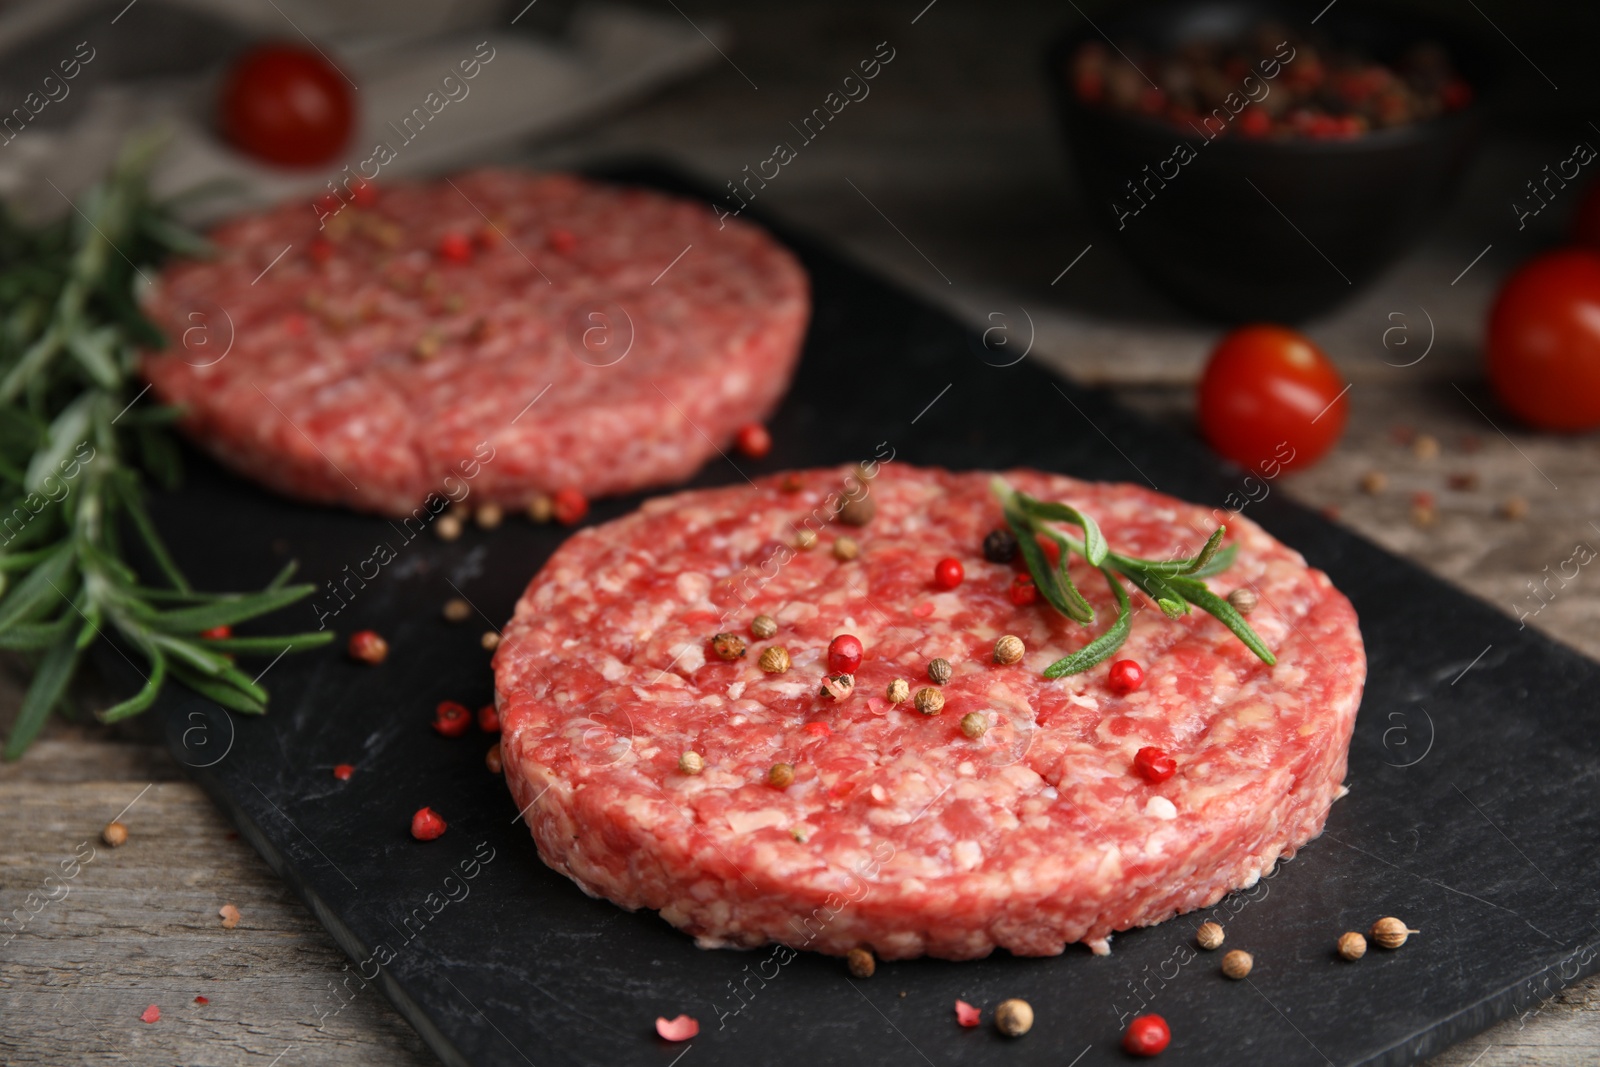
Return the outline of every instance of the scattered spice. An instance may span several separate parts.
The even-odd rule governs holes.
[[[1451,473],[1446,481],[1450,489],[1458,491],[1474,491],[1479,488],[1480,482],[1478,474],[1473,471],[1461,471]]]
[[[769,431],[760,423],[749,423],[739,428],[736,434],[734,443],[739,452],[753,459],[763,458],[771,451],[772,441]]]
[[[1504,501],[1500,508],[1500,513],[1503,518],[1514,521],[1521,520],[1527,516],[1530,509],[1527,500],[1520,496],[1511,496]]]
[[[927,673],[931,681],[938,685],[943,685],[949,682],[952,675],[952,668],[947,659],[940,657],[930,661],[927,668]]]
[[[1020,574],[1015,576],[1009,589],[1009,597],[1012,603],[1019,607],[1027,606],[1038,601],[1038,590],[1031,576],[1026,574]]]
[[[875,972],[875,958],[872,952],[867,947],[855,947],[848,951],[846,959],[849,972],[856,979],[866,979],[872,977]]]
[[[209,998],[203,995],[199,995],[194,998],[194,1003],[204,1005],[210,1003]]]
[[[788,832],[792,839],[798,843],[804,844],[807,840],[807,834],[804,828],[800,826],[794,826]]]
[[[1425,491],[1418,491],[1411,496],[1411,520],[1417,527],[1429,527],[1437,520],[1437,511],[1434,497],[1432,493]]]
[[[983,541],[983,555],[987,561],[1002,564],[1012,563],[1019,549],[1016,537],[1009,529],[1002,527],[990,531]]]
[[[815,547],[818,541],[818,536],[813,530],[802,528],[795,533],[795,546],[802,551],[810,551]]]
[[[1221,969],[1223,974],[1230,979],[1241,980],[1248,976],[1253,967],[1253,955],[1243,950],[1236,949],[1229,952],[1223,957]]]
[[[1369,939],[1383,949],[1396,949],[1404,945],[1410,935],[1420,933],[1419,930],[1411,929],[1400,919],[1393,917],[1387,917],[1376,920],[1369,933]]]
[[[1259,598],[1253,590],[1245,587],[1235,589],[1229,593],[1226,599],[1232,607],[1242,615],[1247,615],[1254,611],[1259,604]]]
[[[1150,745],[1139,749],[1134,758],[1134,768],[1140,776],[1153,783],[1159,783],[1168,780],[1175,774],[1177,767],[1175,759],[1162,749]]]
[[[1351,961],[1358,960],[1365,955],[1367,948],[1367,939],[1359,932],[1350,931],[1341,935],[1337,943],[1337,953],[1343,959]]]
[[[560,524],[569,526],[577,524],[587,515],[589,508],[588,500],[576,487],[564,487],[556,492],[552,499],[552,515]]]
[[[936,715],[942,712],[945,703],[945,699],[941,691],[932,687],[925,687],[918,690],[914,698],[914,704],[917,710],[926,715]]]
[[[353,775],[355,769],[353,765],[346,763],[342,763],[334,766],[332,773],[335,778],[340,781],[348,781]]]
[[[812,736],[820,738],[827,738],[831,736],[831,728],[827,723],[820,721],[813,721],[805,724],[803,727],[804,732]]]
[[[830,672],[853,674],[860,668],[864,651],[861,641],[853,635],[842,634],[833,638],[828,649],[828,668]]]
[[[101,836],[104,843],[113,848],[119,847],[127,841],[129,834],[126,826],[119,821],[113,821],[104,828]]]
[[[420,336],[413,345],[412,352],[418,359],[428,360],[434,357],[438,353],[441,343],[439,335],[433,331],[429,331]]]
[[[457,597],[446,601],[443,607],[442,612],[445,619],[450,622],[459,622],[464,621],[472,615],[472,609],[467,600]]]
[[[1034,1012],[1029,1003],[1023,999],[1013,998],[1001,1002],[995,1009],[995,1024],[1000,1033],[1008,1037],[1017,1037],[1029,1032],[1034,1021]]]
[[[987,715],[980,712],[969,712],[960,719],[960,728],[963,734],[970,739],[975,740],[984,736],[989,727]]]
[[[218,914],[221,919],[221,924],[224,929],[233,929],[237,927],[242,917],[236,906],[229,903],[220,908]]]
[[[840,536],[834,541],[832,550],[835,558],[842,562],[846,562],[856,559],[859,554],[859,545],[853,538],[846,536]]]
[[[473,252],[470,238],[463,234],[456,232],[452,232],[444,235],[440,240],[438,246],[438,254],[441,259],[453,263],[465,263],[471,260]]]
[[[206,640],[220,640],[230,638],[232,634],[231,626],[227,625],[221,625],[210,628],[201,631],[199,637]]]
[[[993,653],[994,662],[1001,665],[1013,665],[1021,661],[1026,651],[1024,643],[1018,636],[1008,634],[1000,637],[996,642]]]
[[[898,678],[891,681],[886,691],[886,698],[890,704],[896,705],[905,701],[910,695],[909,685],[905,679]]]
[[[447,823],[432,809],[426,806],[417,810],[414,814],[411,821],[411,833],[414,838],[420,841],[432,841],[443,835],[447,828]]]
[[[347,645],[347,651],[350,658],[371,665],[381,664],[386,658],[388,653],[388,643],[373,630],[361,630],[352,634]]]
[[[962,582],[964,578],[964,568],[959,560],[952,558],[946,558],[940,560],[935,566],[933,578],[933,583],[936,588],[947,591],[957,588]]]
[[[1418,435],[1412,442],[1412,450],[1415,457],[1419,460],[1427,462],[1438,458],[1441,450],[1439,440],[1431,434],[1422,433]]]
[[[443,542],[452,542],[458,539],[462,533],[463,527],[460,518],[455,515],[447,513],[438,517],[434,524],[436,536]]]
[[[713,650],[719,658],[725,661],[731,661],[744,657],[747,651],[746,641],[735,633],[727,632],[715,634],[710,642]]]
[[[501,634],[491,630],[483,633],[480,638],[480,645],[484,650],[491,651],[496,650],[501,642]]]
[[[503,759],[500,741],[496,742],[487,751],[485,757],[485,767],[491,774],[501,774],[503,770]]]
[[[794,493],[800,491],[803,487],[803,482],[799,477],[793,474],[784,475],[779,487],[781,492],[788,493]]]
[[[1142,667],[1135,661],[1130,659],[1122,659],[1113,663],[1108,672],[1107,683],[1112,692],[1119,695],[1127,695],[1140,688],[1144,679]]]
[[[855,526],[866,526],[876,514],[876,501],[866,494],[846,501],[839,508],[836,517],[843,524]]]
[[[775,619],[769,615],[763,614],[755,617],[750,624],[750,630],[753,636],[759,639],[767,639],[772,637],[776,634],[778,627]]]
[[[499,504],[493,502],[489,502],[480,506],[475,513],[475,519],[480,528],[491,529],[498,527],[503,520],[503,510]]]
[[[757,663],[762,671],[771,674],[784,674],[791,668],[791,657],[784,646],[773,645],[763,651]]]
[[[437,705],[432,725],[437,732],[446,737],[453,738],[463,736],[472,723],[472,715],[466,707],[458,702],[446,700]]]
[[[1135,1056],[1150,1057],[1157,1055],[1168,1047],[1171,1037],[1170,1028],[1162,1016],[1153,1013],[1137,1017],[1131,1021],[1122,1041],[1122,1046],[1125,1051]]]
[[[496,705],[490,703],[479,708],[477,714],[477,722],[481,731],[488,733],[500,733],[501,725]]]
[[[837,701],[842,701],[848,698],[853,692],[855,683],[853,675],[846,673],[836,673],[825,678],[821,687],[821,693]]]
[[[151,1024],[159,1021],[161,1017],[161,1013],[159,1008],[156,1004],[151,1004],[141,1013],[140,1018],[144,1023]]]
[[[703,772],[705,764],[704,758],[698,753],[691,750],[681,754],[678,761],[678,768],[680,773],[690,776],[696,776]]]
[[[981,1015],[981,1010],[966,1002],[958,999],[955,1003],[955,1008],[958,1024],[967,1028],[974,1028],[980,1025]]]
[[[664,1017],[658,1017],[655,1024],[656,1031],[660,1037],[668,1041],[677,1042],[688,1040],[698,1035],[699,1031],[699,1024],[697,1020],[685,1014],[681,1014],[670,1021]]]
[[[550,522],[554,514],[554,508],[552,498],[542,493],[534,496],[529,502],[526,509],[530,520],[541,525]]]
[[[1196,932],[1196,942],[1200,948],[1208,951],[1215,950],[1223,944],[1225,939],[1225,932],[1221,925],[1213,921],[1209,921],[1202,924]]]
[[[1369,470],[1362,477],[1360,481],[1360,489],[1368,495],[1378,495],[1384,492],[1388,484],[1387,476],[1383,472],[1376,470]]]
[[[794,783],[795,773],[793,766],[788,763],[777,763],[772,766],[767,777],[768,784],[779,789],[786,789]]]

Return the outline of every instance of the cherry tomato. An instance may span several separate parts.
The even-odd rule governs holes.
[[[219,122],[224,137],[240,151],[264,161],[285,166],[313,166],[331,161],[348,142],[354,126],[354,104],[350,86],[341,73],[313,48],[289,43],[269,43],[250,49],[233,64],[224,81],[219,102]]]
[[[1277,325],[1259,324],[1240,328],[1226,335],[1212,353],[1198,388],[1198,416],[1201,432],[1216,451],[1240,465],[1273,478],[1280,472],[1308,467],[1330,450],[1342,434],[1348,415],[1346,387],[1334,365],[1310,340],[1296,332]]]
[[[1488,378],[1499,400],[1516,416],[1537,428],[1576,432],[1600,426],[1600,253],[1585,249],[1568,249],[1545,254],[1525,264],[1503,286],[1490,314],[1487,344]]]

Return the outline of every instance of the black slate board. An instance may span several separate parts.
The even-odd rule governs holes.
[[[870,981],[849,981],[838,959],[700,950],[658,918],[591,899],[541,864],[500,779],[484,770],[485,735],[446,741],[426,726],[437,700],[489,701],[493,686],[477,636],[502,619],[563,532],[513,518],[493,534],[473,530],[451,545],[424,534],[413,542],[384,520],[298,505],[266,494],[191,456],[188,488],[158,501],[158,522],[194,577],[210,586],[250,587],[293,556],[318,583],[361,572],[381,541],[398,551],[331,622],[342,633],[375,626],[394,648],[383,668],[359,667],[333,651],[286,657],[269,668],[272,713],[250,720],[188,697],[165,705],[170,747],[352,957],[305,1019],[314,1027],[370,981],[394,1002],[446,1063],[490,1065],[776,1063],[1098,1064],[1120,1062],[1120,1019],[1140,1009],[1162,1013],[1176,1035],[1163,1063],[1411,1064],[1505,1016],[1530,1012],[1592,969],[1600,940],[1600,745],[1594,725],[1600,667],[1273,493],[1247,512],[1329,574],[1357,605],[1370,655],[1370,676],[1351,751],[1348,797],[1336,804],[1323,836],[1258,884],[1209,911],[1116,937],[1109,959],[1075,946],[1059,958],[883,963]],[[886,440],[904,462],[980,469],[1025,464],[1090,478],[1141,481],[1183,498],[1219,505],[1242,481],[1190,438],[1142,419],[1013,357],[1027,341],[1014,311],[1009,348],[983,343],[948,317],[800,236],[783,233],[812,273],[816,310],[801,371],[772,428],[777,447],[764,461],[735,460],[744,473],[866,459]],[[1343,964],[1331,954],[1336,935],[1392,913],[1424,931],[1402,950]],[[958,996],[986,1009],[1013,995],[1030,1000],[1039,1021],[1022,1040],[957,1027],[951,1005]],[[1230,944],[1255,953],[1248,982],[1222,979],[1216,956],[1191,950],[1193,929],[1209,915],[1223,920]],[[654,1018],[694,1014],[703,1026],[690,1051],[654,1036]],[[409,814],[423,803],[442,812],[451,830],[429,845],[408,837]],[[485,617],[451,627],[438,610],[458,588]],[[635,169],[612,176],[693,193],[669,172]],[[714,460],[693,484],[738,482],[733,462]],[[605,521],[637,506],[638,498],[600,502],[588,521]],[[275,621],[288,628],[315,627],[314,610],[302,604]],[[344,784],[329,773],[341,761],[358,768]]]

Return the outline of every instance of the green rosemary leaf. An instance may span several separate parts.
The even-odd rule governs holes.
[[[1026,513],[1016,506],[1007,506],[1005,516],[1036,585],[1043,597],[1058,611],[1077,622],[1085,624],[1092,622],[1094,617],[1093,609],[1076,589],[1063,568],[1053,568],[1036,539],[1037,530]],[[1063,562],[1067,553],[1063,548]]]
[[[1109,548],[1102,532],[1095,520],[1066,504],[1040,501],[1018,492],[1017,496],[1025,511],[1033,517],[1071,523],[1078,526],[1084,530],[1083,554],[1090,564],[1098,568],[1104,565]]]
[[[47,648],[66,634],[72,620],[65,615],[49,623],[20,623],[0,632],[0,649],[11,651],[39,651]]]
[[[1193,560],[1189,573],[1193,573],[1206,567],[1215,556],[1218,551],[1226,531],[1226,525],[1218,527],[1208,539],[1201,551]]]
[[[1189,612],[1189,607],[1181,592],[1172,585],[1169,577],[1151,573],[1141,568],[1124,568],[1120,571],[1143,592],[1152,599],[1169,619],[1175,619]]]
[[[1237,554],[1237,545],[1229,545],[1222,548],[1205,564],[1189,572],[1189,577],[1200,578],[1211,577],[1226,571],[1233,563]]]
[[[64,586],[69,582],[76,563],[71,544],[66,542],[56,547],[50,555],[0,599],[0,632],[17,623],[32,621],[39,609],[60,601],[65,592]]]
[[[1226,626],[1260,659],[1269,665],[1277,663],[1275,657],[1247,622],[1227,600],[1212,593],[1200,580],[1186,577],[1172,580],[1172,584],[1187,600],[1216,618]]]
[[[263,714],[267,708],[264,701],[242,692],[225,682],[211,678],[202,673],[190,669],[181,663],[173,663],[170,667],[172,676],[194,691],[220,705],[234,711],[249,714]]]
[[[17,718],[7,742],[4,754],[6,759],[15,759],[27,748],[42,727],[50,711],[58,704],[75,669],[80,653],[72,637],[63,636],[44,655],[35,671],[33,679],[25,695]]]
[[[167,659],[158,649],[152,649],[147,651],[150,672],[146,683],[132,696],[101,712],[98,717],[105,722],[114,722],[147,710],[161,690],[167,671]]]
[[[1073,654],[1055,662],[1045,669],[1044,677],[1054,679],[1087,670],[1099,664],[1116,652],[1126,640],[1131,630],[1131,614],[1129,598],[1114,573],[1108,569],[1102,568],[1102,573],[1116,597],[1118,605],[1118,614],[1116,619],[1106,631]]]
[[[252,594],[222,594],[208,604],[153,613],[148,621],[150,629],[172,634],[193,634],[222,625],[232,625],[279,609],[301,599],[315,591],[315,585],[304,584],[283,587]]]
[[[302,651],[331,643],[337,637],[331,630],[287,635],[235,637],[207,639],[204,644],[210,648],[231,652],[248,654],[252,653],[275,654],[285,651]]]

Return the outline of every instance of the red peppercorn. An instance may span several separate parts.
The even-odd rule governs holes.
[[[336,779],[342,781],[347,781],[352,777],[354,770],[354,766],[346,763],[337,764],[333,769],[333,774]]]
[[[760,459],[770,452],[772,441],[769,431],[759,423],[748,423],[738,429],[735,440],[735,446],[743,454],[754,459]]]
[[[1031,576],[1026,574],[1022,574],[1014,577],[1010,587],[1009,594],[1012,603],[1017,606],[1025,606],[1035,603],[1038,599],[1038,590]]]
[[[496,705],[488,704],[481,707],[477,713],[477,722],[482,731],[492,733],[500,732],[501,726]]]
[[[472,723],[472,715],[464,705],[453,701],[443,701],[437,705],[433,726],[436,731],[446,737],[461,737]]]
[[[934,570],[933,585],[942,590],[952,590],[959,586],[964,578],[964,568],[960,561],[953,558],[945,558],[938,562]]]
[[[1239,118],[1239,126],[1241,133],[1248,137],[1257,138],[1265,136],[1271,131],[1271,118],[1261,107],[1248,107]]]
[[[311,259],[318,264],[324,264],[332,258],[335,250],[334,245],[326,239],[318,237],[311,241],[308,251]]]
[[[1177,767],[1176,760],[1160,748],[1148,746],[1137,750],[1134,761],[1134,768],[1143,777],[1154,784],[1168,780],[1175,774]]]
[[[1113,663],[1108,671],[1107,683],[1112,692],[1121,695],[1132,693],[1141,687],[1144,677],[1142,668],[1135,660],[1123,659]]]
[[[803,728],[805,732],[813,736],[821,738],[826,738],[831,736],[831,729],[827,723],[816,721],[806,723]]]
[[[1122,1041],[1124,1050],[1136,1056],[1150,1057],[1159,1054],[1168,1047],[1171,1037],[1169,1026],[1161,1016],[1156,1014],[1147,1014],[1136,1018],[1131,1021]]]
[[[421,841],[432,841],[443,835],[447,828],[447,822],[429,807],[425,806],[417,810],[412,817],[411,826],[411,833],[414,838]]]
[[[550,231],[547,241],[551,250],[563,255],[568,255],[575,251],[578,245],[578,241],[575,235],[567,230],[558,228]]]
[[[375,205],[379,198],[378,187],[373,183],[363,179],[352,188],[352,200],[357,207],[369,208]]]
[[[830,644],[828,651],[828,666],[830,674],[855,674],[860,665],[863,655],[863,646],[859,639],[852,635],[844,634],[835,637]]]
[[[557,491],[552,498],[553,514],[557,521],[564,525],[575,525],[585,517],[589,509],[588,501],[577,488],[567,487]]]
[[[202,1005],[209,1004],[209,998],[203,995],[199,995],[194,998],[194,1002]]]
[[[388,652],[387,642],[373,630],[361,630],[352,634],[348,642],[348,653],[351,658],[368,664],[374,665],[384,662]]]
[[[232,636],[231,626],[227,625],[220,625],[202,631],[199,635],[201,639],[210,640],[226,639]]]
[[[470,261],[473,253],[471,240],[465,235],[457,232],[452,232],[445,235],[440,239],[438,247],[438,255],[444,260],[454,263],[465,263]]]

